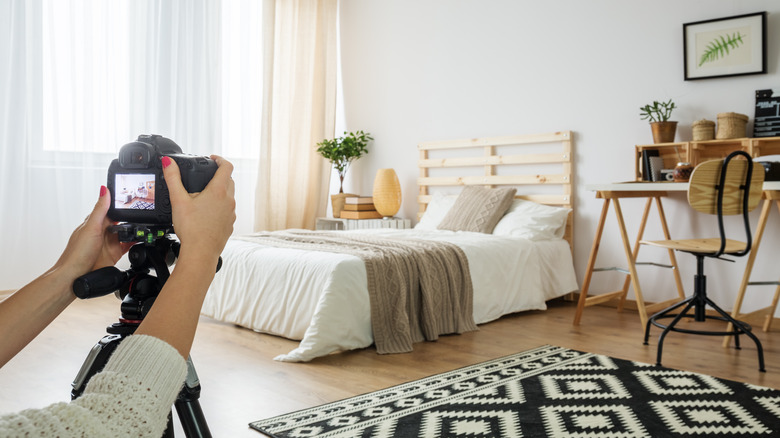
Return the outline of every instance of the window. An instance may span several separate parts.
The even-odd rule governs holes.
[[[44,153],[82,152],[115,154],[121,146],[141,134],[160,134],[172,138],[188,153],[208,154],[216,153],[235,158],[256,158],[259,150],[262,95],[262,61],[261,2],[249,0],[195,0],[184,2],[155,2],[124,0],[42,0],[41,112],[41,148]]]
[[[114,152],[117,145],[132,137],[129,114],[130,110],[129,49],[130,27],[127,1],[71,1],[45,0],[43,9],[42,80],[43,150],[53,151]]]

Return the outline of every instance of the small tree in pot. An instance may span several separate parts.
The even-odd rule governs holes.
[[[334,217],[339,217],[344,204],[344,198],[349,195],[343,193],[343,182],[347,172],[352,162],[357,159],[368,153],[367,146],[369,141],[373,140],[370,134],[362,131],[344,133],[345,136],[332,139],[327,139],[317,143],[317,152],[330,162],[339,175],[340,183],[339,195],[331,195],[332,200]]]
[[[669,121],[673,110],[677,108],[673,101],[670,99],[666,102],[661,102],[655,101],[640,108],[640,116],[642,120],[649,120],[651,125],[654,141],[654,143],[660,143],[673,142],[675,137],[677,121]]]
[[[317,152],[329,161],[338,172],[340,180],[340,188],[339,193],[343,193],[343,182],[348,169],[353,160],[357,159],[368,153],[367,148],[368,141],[373,140],[369,133],[358,131],[356,133],[348,132],[344,132],[345,136],[319,142]]]

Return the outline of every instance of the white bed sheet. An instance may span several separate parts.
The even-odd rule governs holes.
[[[223,266],[216,276],[206,297],[202,311],[203,315],[258,331],[301,341],[298,347],[286,354],[278,356],[275,360],[297,362],[306,361],[335,352],[368,347],[373,344],[365,267],[359,258],[349,255],[270,247],[238,239],[230,239],[223,253]],[[468,259],[474,292],[474,318],[477,325],[489,322],[509,313],[546,309],[546,301],[578,289],[569,244],[563,240],[532,241],[525,238],[498,236],[467,232],[374,229],[350,231],[344,233],[366,233],[388,237],[416,238],[451,242],[462,248]]]

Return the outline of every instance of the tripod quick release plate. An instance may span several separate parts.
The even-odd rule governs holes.
[[[148,244],[152,244],[157,240],[173,232],[172,226],[167,226],[140,224],[122,223],[124,224],[115,225],[110,227],[110,231],[117,233],[120,242],[142,242]]]

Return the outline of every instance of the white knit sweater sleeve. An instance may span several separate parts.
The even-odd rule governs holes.
[[[183,384],[187,371],[186,362],[175,349],[163,341],[151,336],[135,335],[123,340],[107,363],[103,371],[92,377],[81,397],[69,403],[56,403],[42,409],[30,409],[14,414],[0,416],[0,437],[46,436],[59,437],[114,437],[123,436],[146,437],[160,437],[165,429],[169,412]]]

